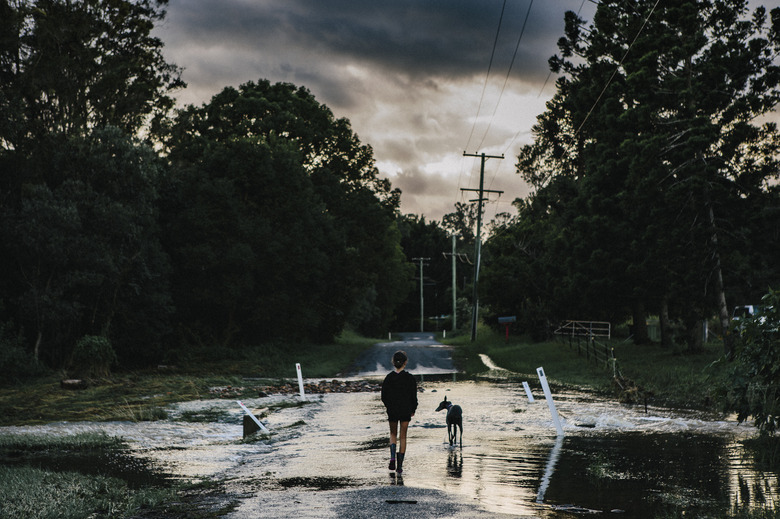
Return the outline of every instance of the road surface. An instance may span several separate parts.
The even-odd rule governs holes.
[[[392,355],[398,350],[404,350],[410,358],[406,370],[415,375],[437,375],[457,373],[452,358],[453,347],[440,344],[435,339],[434,334],[423,332],[405,332],[393,334],[398,340],[376,344],[357,359],[347,376],[354,377],[363,377],[384,376],[393,369],[391,361]]]

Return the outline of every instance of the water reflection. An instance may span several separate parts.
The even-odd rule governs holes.
[[[564,437],[562,436],[558,436],[554,445],[550,452],[550,455],[543,475],[541,481],[537,495],[536,502],[539,503],[543,503],[545,494],[555,469],[557,463],[560,456],[560,452],[563,445]]]
[[[561,510],[560,506],[572,504],[582,510],[620,511],[627,517],[652,517],[683,512],[692,516],[723,516],[726,511],[738,508],[759,508],[778,500],[777,474],[763,473],[744,452],[742,445],[729,439],[698,434],[647,434],[627,433],[607,436],[568,436],[557,463],[554,447],[541,480],[537,503],[543,501],[554,510]],[[548,484],[546,478],[552,466],[555,470]]]
[[[451,448],[447,460],[447,476],[455,478],[462,478],[463,456],[462,449],[458,448]]]

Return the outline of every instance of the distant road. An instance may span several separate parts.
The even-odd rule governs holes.
[[[452,347],[438,343],[432,333],[420,332],[404,332],[392,334],[400,340],[376,344],[357,359],[347,376],[383,376],[393,369],[391,361],[393,354],[398,350],[404,350],[410,358],[406,369],[414,375],[424,375],[458,373],[452,359]]]

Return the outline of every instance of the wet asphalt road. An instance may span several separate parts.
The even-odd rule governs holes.
[[[396,350],[404,350],[410,358],[406,370],[416,375],[444,374],[457,373],[452,358],[452,347],[440,344],[435,339],[433,334],[421,332],[394,333],[396,340],[377,344],[359,357],[347,375],[358,377],[385,376],[392,368],[391,359]]]
[[[387,423],[378,394],[328,395],[327,402],[309,409],[305,419],[309,433],[280,442],[274,460],[257,460],[260,472],[273,477],[261,478],[256,495],[242,501],[230,519],[266,518],[397,518],[401,517],[428,518],[454,517],[473,518],[518,517],[518,514],[504,514],[486,510],[470,492],[450,492],[440,484],[440,480],[450,478],[457,484],[459,467],[462,463],[462,450],[452,449],[445,442],[444,414],[433,411],[441,396],[431,385],[420,394],[420,408],[411,426],[405,475],[401,477],[387,470]],[[391,356],[399,349],[406,351],[410,360],[406,369],[416,375],[457,373],[451,355],[452,349],[435,341],[432,334],[403,333],[395,335],[399,340],[376,345],[355,363],[348,376],[369,378],[385,376],[391,369]],[[249,474],[242,470],[235,479],[238,492],[257,473],[247,459],[244,465]]]

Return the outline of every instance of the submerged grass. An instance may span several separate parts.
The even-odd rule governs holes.
[[[86,433],[57,437],[29,434],[0,434],[0,492],[0,517],[50,518],[125,517],[145,507],[158,506],[171,498],[173,490],[156,486],[134,487],[125,480],[103,474],[89,474],[71,470],[60,470],[51,467],[64,466],[78,466],[73,461],[88,458],[104,462],[107,456],[119,455],[126,446],[121,439],[100,432]]]
[[[173,519],[194,518],[203,519],[222,516],[234,508],[234,502],[224,497],[224,490],[219,482],[184,483],[171,480],[150,467],[148,462],[129,454],[127,444],[121,439],[98,431],[64,436],[28,434],[0,434],[0,517],[21,517],[34,519],[102,517],[109,518],[125,518],[164,517]],[[212,495],[219,495],[219,499],[213,499]]]

